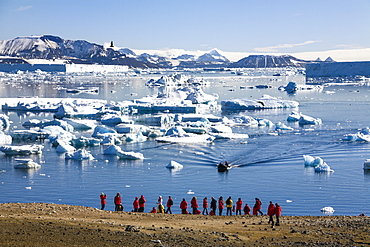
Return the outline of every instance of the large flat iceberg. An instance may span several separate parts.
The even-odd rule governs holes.
[[[287,108],[295,108],[299,106],[299,103],[296,101],[288,100],[284,100],[267,95],[263,95],[260,99],[234,99],[221,101],[222,111],[227,111],[250,110],[259,110],[266,109]]]

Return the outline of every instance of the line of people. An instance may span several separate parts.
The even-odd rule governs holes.
[[[245,215],[250,215],[251,209],[248,204],[243,205],[243,200],[239,197],[234,206],[234,204],[230,195],[225,202],[222,196],[217,200],[213,197],[211,197],[210,206],[207,197],[204,198],[202,203],[203,211],[200,211],[197,198],[194,196],[190,202],[190,207],[192,210],[192,214],[188,210],[188,202],[183,198],[180,204],[181,214],[191,214],[216,215],[218,207],[218,215],[222,216],[224,210],[226,205],[226,216],[231,216],[235,211],[235,215],[242,215],[242,210]],[[156,203],[158,207],[153,207],[150,213],[165,213],[172,214],[172,209],[174,202],[171,196],[169,195],[166,203],[167,209],[165,210],[163,203],[163,199],[160,195]],[[276,226],[280,225],[279,219],[282,210],[280,205],[277,203],[274,204],[270,201],[267,212],[267,215],[270,216],[269,223],[272,222],[272,228],[275,224],[273,217],[275,214],[276,218]],[[144,212],[146,201],[145,197],[142,194],[139,199],[137,196],[133,202],[133,212]],[[257,198],[255,198],[255,202],[252,213],[254,215],[263,215],[262,208],[262,202]],[[114,196],[115,211],[123,211],[122,200],[120,193],[117,193],[115,197]],[[107,195],[102,192],[100,196],[101,202],[101,210],[105,210]],[[210,212],[208,212],[208,208],[210,208]]]

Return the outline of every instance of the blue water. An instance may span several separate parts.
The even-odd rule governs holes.
[[[166,199],[169,194],[175,199],[174,213],[180,213],[179,204],[181,199],[186,198],[189,202],[193,195],[200,199],[207,197],[231,196],[235,200],[240,196],[246,204],[253,205],[255,196],[261,199],[265,211],[270,200],[281,204],[284,215],[321,215],[320,208],[328,206],[334,207],[336,215],[357,215],[361,213],[369,214],[370,174],[362,170],[364,160],[370,157],[370,143],[349,143],[341,141],[344,134],[356,133],[359,129],[369,126],[369,86],[331,86],[323,90],[336,92],[332,94],[317,92],[299,92],[295,95],[289,95],[276,89],[278,85],[285,85],[291,80],[302,82],[306,79],[302,76],[276,78],[267,76],[253,77],[232,75],[227,73],[220,74],[199,74],[195,76],[212,81],[211,85],[203,89],[207,93],[218,93],[221,100],[233,98],[256,98],[265,94],[295,100],[300,103],[299,111],[304,114],[323,119],[323,124],[319,126],[302,127],[285,122],[292,109],[280,110],[250,111],[233,113],[212,112],[216,115],[231,117],[239,115],[267,118],[274,122],[283,122],[294,127],[294,131],[281,133],[277,136],[269,135],[270,129],[263,127],[258,128],[236,127],[232,129],[236,133],[249,133],[248,143],[243,143],[239,140],[217,140],[211,144],[161,144],[151,140],[141,143],[132,143],[121,145],[123,150],[141,151],[147,159],[140,161],[122,161],[113,156],[101,154],[104,147],[89,148],[96,160],[92,161],[77,161],[65,160],[63,154],[57,154],[46,140],[43,154],[31,157],[43,166],[39,170],[26,171],[13,168],[15,158],[0,154],[0,202],[42,202],[100,207],[99,193],[104,192],[108,195],[107,210],[113,210],[113,197],[118,191],[122,194],[125,211],[131,211],[134,197],[144,194],[148,201],[146,211],[155,206],[158,196],[162,195]],[[35,78],[29,76],[22,80],[3,79],[0,83],[0,98],[24,96],[53,97],[72,97],[95,98],[111,100],[130,100],[154,93],[157,90],[146,87],[145,82],[160,75],[141,75],[136,77],[91,75],[68,77],[55,75],[45,79]],[[303,154],[321,157],[336,172],[328,174],[316,173],[311,169],[303,167]],[[22,123],[31,118],[52,119],[54,115],[47,113],[38,114],[7,112],[12,122],[12,129],[22,129]],[[83,85],[99,86],[100,90],[98,95],[83,94],[77,95],[66,94],[65,90],[58,90],[58,87],[74,87]],[[218,173],[214,165],[223,159],[240,166],[225,173]],[[164,167],[172,159],[184,165],[183,169],[174,172]],[[240,86],[250,86],[268,83],[274,87],[267,89],[240,89]],[[89,136],[92,132],[85,132],[81,135]],[[190,190],[195,194],[188,194]]]

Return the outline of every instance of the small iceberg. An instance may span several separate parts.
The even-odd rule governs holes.
[[[65,159],[82,160],[93,160],[94,158],[90,153],[90,152],[84,149],[80,149],[74,152],[70,152],[65,154]]]
[[[182,167],[184,166],[179,163],[175,161],[171,160],[166,167],[166,168],[175,169],[179,169],[184,168]]]
[[[369,127],[365,127],[367,128],[364,128],[359,132],[355,134],[348,134],[344,135],[343,141],[364,142],[370,142],[370,129]]]
[[[0,151],[1,151],[7,155],[26,155],[37,154],[41,154],[44,147],[43,145],[25,145],[17,146],[8,145],[4,146],[0,146]]]
[[[117,155],[120,159],[133,160],[142,160],[144,159],[144,155],[142,153],[134,152],[130,151],[132,152],[119,151],[118,153],[117,151]]]
[[[292,94],[297,92],[298,91],[321,91],[323,90],[323,86],[319,85],[299,85],[295,82],[290,82],[285,86],[280,86],[278,89],[278,90],[285,91],[289,94]]]
[[[227,100],[221,101],[222,111],[230,111],[251,110],[274,109],[281,108],[295,108],[299,106],[299,103],[296,101],[279,99],[268,95],[264,95],[259,99],[254,100],[252,99],[237,99]]]
[[[286,125],[283,123],[279,122],[275,124],[275,130],[280,131],[289,130],[287,131],[294,130],[293,128]]]
[[[318,125],[322,124],[322,120],[319,118],[315,118],[302,114],[298,112],[293,111],[288,117],[287,120],[289,122],[294,122],[298,121],[299,125]]]
[[[103,152],[103,154],[108,155],[117,155],[118,152],[122,152],[122,149],[118,146],[114,145],[110,145],[110,146],[106,148]]]
[[[333,172],[335,171],[331,169],[329,165],[326,164],[326,162],[324,162],[322,158],[318,157],[314,157],[309,155],[303,155],[304,161],[304,165],[307,166],[314,167],[315,172]]]
[[[335,209],[329,206],[327,207],[321,208],[320,211],[325,214],[329,215],[333,214],[335,210],[333,210]]]
[[[73,152],[77,149],[76,148],[67,143],[63,141],[58,140],[58,142],[57,140],[58,145],[56,149],[56,152],[60,153]]]
[[[37,169],[41,167],[42,166],[38,164],[31,159],[15,159],[16,162],[18,162],[18,164],[14,165],[14,168],[19,169]]]

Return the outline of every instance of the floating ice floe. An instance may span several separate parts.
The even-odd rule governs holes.
[[[329,165],[326,164],[326,162],[324,162],[322,158],[318,157],[314,157],[309,155],[303,155],[304,160],[304,164],[305,166],[309,166],[314,167],[315,172],[333,172],[335,171],[331,169]]]
[[[7,155],[26,155],[37,154],[41,154],[44,147],[43,145],[26,145],[16,146],[10,145],[6,145],[4,146],[0,146],[0,151],[1,151]]]
[[[73,152],[69,152],[65,154],[65,159],[82,160],[93,160],[94,158],[92,154],[90,154],[90,152],[84,149],[78,149],[77,151]]]
[[[289,116],[288,115],[287,121],[291,122],[296,121],[298,121],[299,125],[317,125],[322,124],[322,120],[319,118],[315,118],[302,114],[298,112],[293,111]]]
[[[370,142],[370,128],[368,127],[366,127],[359,132],[355,134],[348,134],[344,135],[343,141],[349,141],[366,142]]]
[[[108,155],[117,155],[117,152],[121,152],[123,150],[118,146],[114,145],[110,145],[110,146],[105,149],[104,148],[103,154]]]
[[[113,135],[106,135],[108,136],[104,136],[101,142],[101,145],[113,145],[111,144],[118,145],[122,143],[122,142],[117,136]]]
[[[10,125],[9,117],[8,116],[4,114],[0,114],[0,131],[9,129]]]
[[[275,130],[280,131],[289,130],[287,131],[294,130],[292,127],[286,125],[286,124],[279,122],[275,124]]]
[[[145,137],[140,131],[139,133],[133,134],[126,134],[126,138],[125,141],[128,142],[145,142],[147,139],[146,135]]]
[[[171,160],[166,167],[166,168],[175,169],[179,169],[184,168],[182,167],[184,166],[179,163],[175,161]]]
[[[133,120],[129,119],[128,116],[122,116],[114,114],[107,114],[103,116],[102,116],[100,120],[102,124],[109,125],[116,125],[122,123],[129,124],[133,124]]]
[[[116,131],[110,128],[103,126],[96,126],[92,135],[92,137],[102,138],[108,134],[109,135],[116,135],[117,133]]]
[[[14,130],[11,134],[11,135],[14,140],[29,141],[43,140],[47,138],[49,135],[50,134],[42,131],[30,130]]]
[[[76,130],[88,130],[92,129],[96,127],[96,121],[94,120],[87,120],[75,119],[63,118],[63,120],[67,122],[70,125]]]
[[[76,148],[67,143],[63,141],[59,140],[58,142],[57,140],[58,145],[56,149],[56,152],[60,153],[73,152],[77,149]]]
[[[12,142],[12,136],[6,134],[1,131],[0,132],[0,145],[10,145]]]
[[[16,162],[18,162],[18,164],[14,165],[14,168],[19,169],[37,169],[41,167],[42,166],[38,164],[31,159],[15,159]]]
[[[144,155],[142,153],[134,152],[117,151],[117,155],[120,159],[133,160],[142,160],[144,159]]]
[[[329,215],[334,213],[335,210],[333,210],[335,209],[329,206],[327,207],[321,208],[320,211],[325,214]]]
[[[280,86],[278,89],[282,91],[286,91],[288,93],[294,93],[298,91],[321,91],[323,90],[323,86],[319,85],[299,85],[295,82],[290,82],[285,86]]]
[[[252,127],[258,127],[259,123],[256,119],[250,116],[237,116],[236,118],[235,116],[233,120],[236,125],[240,125]]]
[[[74,139],[71,140],[71,142],[73,146],[78,148],[83,147],[89,147],[100,146],[101,144],[101,139],[93,138],[92,137],[90,138],[82,136],[81,137]]]
[[[230,111],[251,110],[271,109],[282,108],[295,108],[299,106],[299,103],[295,101],[279,99],[268,95],[264,95],[259,99],[254,100],[252,99],[239,99],[225,100],[221,102],[222,110],[223,111]]]
[[[212,142],[216,138],[215,137],[205,134],[199,135],[190,133],[186,133],[180,126],[177,126],[172,128],[167,131],[166,136],[160,137],[156,139],[157,142],[178,143],[208,143]]]

